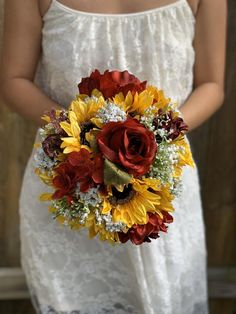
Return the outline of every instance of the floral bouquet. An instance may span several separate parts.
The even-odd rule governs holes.
[[[91,239],[98,234],[101,240],[107,240],[113,243],[124,243],[130,240],[134,244],[139,245],[157,238],[160,232],[167,232],[168,225],[174,221],[170,213],[174,211],[172,200],[181,192],[181,178],[182,168],[187,165],[194,166],[190,148],[186,138],[187,126],[181,117],[176,105],[172,103],[170,99],[165,97],[163,92],[145,81],[141,82],[138,78],[126,71],[106,71],[102,74],[96,69],[90,76],[82,79],[78,86],[80,92],[71,103],[69,109],[53,110],[42,117],[47,123],[40,129],[41,142],[36,144],[35,162],[36,166],[35,172],[50,189],[50,193],[45,193],[40,196],[40,201],[50,201],[49,210],[57,221],[74,229],[87,228]]]

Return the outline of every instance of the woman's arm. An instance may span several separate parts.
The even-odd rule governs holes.
[[[33,82],[34,77],[41,48],[41,37],[42,19],[40,15],[38,4],[38,0],[6,0],[5,4],[3,46],[1,60],[1,79],[0,86],[2,99],[8,106],[21,115],[34,121],[39,125],[45,124],[40,118],[44,111],[50,110],[52,107],[57,108],[61,107],[45,95]]]
[[[189,126],[189,130],[194,129],[208,119],[223,104],[224,96],[224,80],[225,58],[226,31],[227,9],[226,0],[200,0],[200,2],[196,19],[196,29],[194,45],[196,56],[194,72],[194,90],[188,99],[180,108],[180,110],[183,115],[185,121]]]

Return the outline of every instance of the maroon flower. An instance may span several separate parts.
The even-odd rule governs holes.
[[[45,113],[50,117],[51,121],[50,124],[53,128],[54,129],[54,133],[58,134],[62,136],[66,136],[67,135],[65,131],[61,128],[60,123],[63,121],[68,121],[69,123],[68,114],[65,110],[61,110],[60,114],[58,115],[57,116],[56,111],[57,110],[53,109],[50,111]]]
[[[151,242],[151,238],[155,239],[159,237],[159,232],[161,231],[166,233],[168,228],[169,227],[164,224],[167,223],[172,223],[173,221],[173,217],[167,212],[162,210],[163,218],[162,220],[158,214],[150,213],[148,213],[149,219],[148,223],[145,225],[140,225],[136,224],[130,228],[128,232],[126,233],[120,232],[118,233],[119,239],[121,243],[125,243],[129,240],[133,243],[137,245],[139,245],[143,243],[144,242]]]
[[[95,88],[102,92],[102,93],[105,98],[110,98],[114,96],[121,91],[125,97],[129,91],[133,94],[142,92],[146,87],[146,81],[141,82],[138,78],[131,74],[127,71],[110,71],[106,70],[102,75],[97,69],[89,76],[91,77],[82,78],[82,81],[78,84],[79,92],[82,94],[86,94],[90,96],[92,92]]]
[[[61,143],[62,143],[61,138],[61,136],[57,134],[53,134],[53,135],[46,136],[48,137],[42,142],[42,147],[44,151],[47,155],[49,157],[52,159],[56,157],[62,150],[60,147]]]
[[[106,158],[114,163],[122,165],[126,169],[128,173],[132,174],[136,177],[140,176],[148,172],[157,151],[157,145],[154,134],[143,126],[138,120],[130,118],[123,122],[111,122],[106,124],[97,136],[98,145],[100,150]]]
[[[179,135],[183,135],[188,131],[188,127],[185,123],[181,117],[174,117],[174,115],[172,111],[168,112],[167,114],[163,113],[162,109],[159,109],[158,114],[158,116],[154,119],[153,124],[156,129],[162,128],[160,129],[165,129],[168,133],[169,134],[167,137],[168,139],[175,140]]]

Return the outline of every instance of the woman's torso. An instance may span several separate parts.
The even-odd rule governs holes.
[[[142,80],[146,80],[164,90],[167,95],[181,104],[186,100],[192,89],[194,57],[193,41],[194,35],[195,18],[187,0],[179,0],[164,6],[140,12],[123,14],[90,13],[73,9],[55,0],[53,0],[43,18],[42,41],[42,53],[36,74],[35,81],[46,93],[50,97],[62,105],[67,107],[78,91],[77,85],[81,78],[87,75],[96,68],[102,71],[109,69],[127,70],[135,74]]]
[[[36,201],[40,194],[46,192],[45,187],[33,173],[34,167],[33,162],[34,148],[25,172],[20,201],[21,225],[22,260],[28,280],[35,289],[40,304],[45,305],[45,314],[50,312],[48,305],[62,311],[80,310],[84,313],[104,313],[104,308],[113,310],[106,313],[132,313],[128,308],[133,307],[133,312],[154,313],[160,308],[160,313],[190,313],[190,308],[196,307],[196,313],[204,312],[197,309],[205,307],[206,294],[205,279],[205,250],[197,168],[186,167],[183,173],[183,195],[176,203],[175,223],[168,232],[168,237],[161,237],[157,242],[141,247],[131,245],[111,247],[96,239],[88,240],[86,228],[77,233],[73,233],[68,229],[62,228],[49,219],[46,205]],[[195,19],[187,1],[179,0],[173,4],[144,12],[132,14],[91,14],[71,9],[53,0],[43,20],[42,52],[35,80],[48,95],[66,107],[78,91],[77,84],[81,78],[87,76],[95,67],[100,70],[111,69],[127,70],[134,73],[142,80],[147,80],[165,90],[167,95],[183,103],[191,92],[193,79],[194,51],[192,43],[194,37]],[[181,228],[185,222],[187,216],[187,228]],[[40,139],[38,131],[36,141]],[[101,292],[97,291],[98,284]]]

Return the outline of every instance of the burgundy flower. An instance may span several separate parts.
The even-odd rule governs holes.
[[[100,150],[106,158],[114,163],[119,164],[125,168],[128,173],[132,174],[136,177],[140,176],[148,172],[157,151],[157,145],[154,134],[143,126],[138,120],[130,118],[123,122],[111,122],[106,124],[102,129],[100,133],[98,133],[97,138],[98,145]]]
[[[50,110],[52,111],[46,112],[46,116],[47,115],[50,117],[51,121],[50,123],[53,128],[55,133],[61,135],[61,137],[65,136],[67,135],[65,131],[61,128],[60,123],[63,121],[68,121],[69,123],[68,114],[65,110],[62,110],[59,115],[56,114],[56,110],[54,109]]]
[[[106,70],[102,75],[97,69],[89,76],[91,77],[82,78],[82,81],[78,84],[79,92],[82,94],[86,94],[90,96],[92,92],[95,88],[102,92],[102,93],[105,98],[110,98],[114,96],[121,91],[125,97],[129,91],[133,94],[142,92],[146,87],[146,81],[141,82],[138,78],[131,74],[127,71],[110,71]]]
[[[61,136],[57,134],[53,134],[53,135],[46,136],[48,137],[42,142],[42,147],[44,151],[47,155],[49,157],[52,159],[56,157],[62,150],[60,147],[61,143],[62,143],[61,138]]]
[[[166,137],[169,139],[174,140],[180,135],[184,135],[188,130],[188,126],[185,123],[181,117],[174,117],[174,115],[172,111],[171,110],[168,114],[163,113],[162,109],[159,109],[158,114],[158,116],[154,119],[153,124],[157,130],[158,128],[164,129],[163,128],[170,134]],[[161,121],[161,126],[160,124]]]
[[[125,243],[129,240],[133,243],[137,245],[139,245],[143,243],[144,242],[151,242],[151,238],[155,239],[159,237],[159,232],[161,231],[166,233],[168,228],[169,227],[165,225],[165,223],[169,223],[168,224],[173,222],[173,218],[168,212],[164,211],[162,211],[163,216],[163,220],[158,214],[150,213],[148,213],[149,219],[148,223],[145,225],[140,225],[136,224],[130,228],[128,232],[126,233],[120,232],[118,233],[119,239],[121,243]]]

